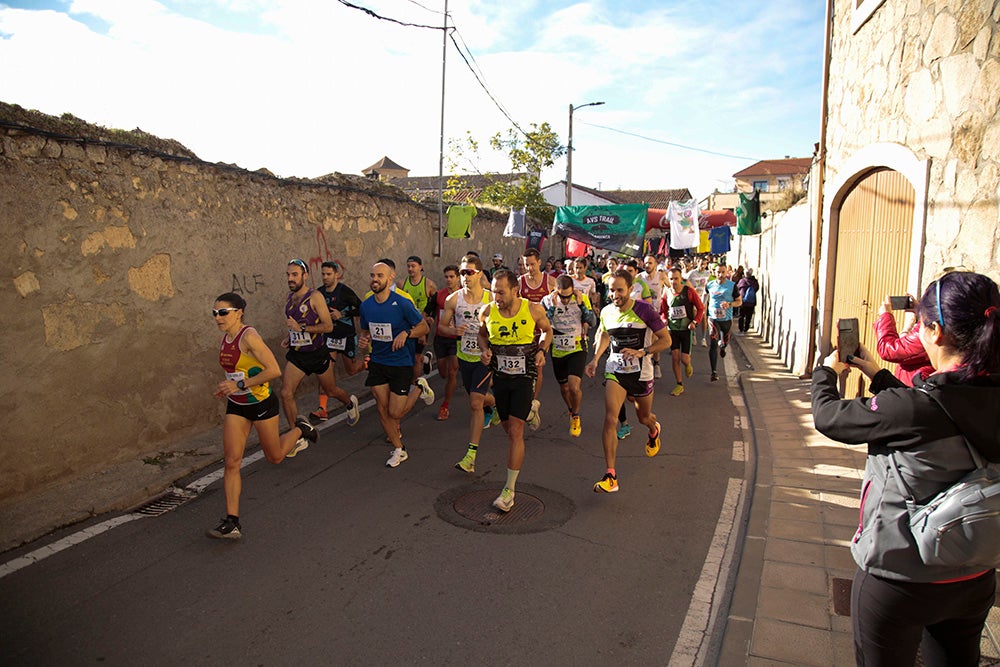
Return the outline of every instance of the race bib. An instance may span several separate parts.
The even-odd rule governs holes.
[[[308,345],[312,343],[312,337],[310,333],[299,331],[289,331],[289,345],[292,347],[298,347]]]
[[[392,343],[392,328],[391,323],[373,323],[368,326],[373,340],[385,343]]]
[[[522,355],[513,356],[503,355],[496,355],[498,372],[510,375],[522,375],[526,374],[526,357]]]
[[[612,372],[625,373],[636,373],[640,372],[640,359],[636,357],[625,357],[620,353],[611,353],[609,356],[609,362],[612,367]]]
[[[461,351],[465,354],[476,356],[480,356],[481,352],[478,341],[478,335],[470,336],[467,334],[461,338]]]
[[[727,318],[728,314],[728,309],[724,308],[713,308],[713,319],[720,320]]]
[[[669,310],[669,319],[677,320],[686,318],[686,310],[685,306],[681,305],[682,306],[671,306]]]
[[[553,345],[555,350],[563,352],[570,352],[575,350],[577,346],[576,341],[576,337],[572,335],[555,335],[553,341]]]
[[[327,338],[327,345],[328,349],[336,351],[346,351],[347,340],[346,336],[341,338]]]

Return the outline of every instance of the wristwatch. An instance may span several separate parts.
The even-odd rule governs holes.
[[[242,390],[246,390],[247,386],[246,388],[245,382],[244,380],[240,380],[236,382],[238,389]]]

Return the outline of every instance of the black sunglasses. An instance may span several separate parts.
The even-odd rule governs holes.
[[[473,269],[461,269],[458,273],[462,276],[470,276],[474,275],[478,273],[478,271]]]
[[[240,309],[233,307],[225,307],[227,308],[214,309],[213,307],[212,312],[213,317],[223,316],[227,316],[231,312],[233,312]]]

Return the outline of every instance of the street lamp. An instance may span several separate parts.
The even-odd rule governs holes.
[[[573,110],[591,106],[596,106],[606,104],[602,101],[597,102],[593,102],[575,106],[570,103],[569,108],[568,142],[567,149],[567,168],[565,198],[565,205],[569,207],[572,203],[572,158],[573,114]]]

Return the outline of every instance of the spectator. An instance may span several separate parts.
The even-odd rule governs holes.
[[[901,335],[897,333],[895,318],[892,313],[891,302],[887,294],[880,309],[880,313],[873,326],[877,338],[876,345],[878,356],[884,361],[897,364],[894,375],[907,386],[913,386],[915,376],[927,377],[934,372],[920,339],[920,325],[918,321],[913,328]],[[914,312],[911,307],[906,312]],[[916,300],[911,298],[911,303]]]
[[[760,288],[759,282],[753,274],[753,270],[748,268],[745,275],[737,284],[742,301],[740,309],[738,325],[738,333],[741,335],[746,334],[751,327]]]

